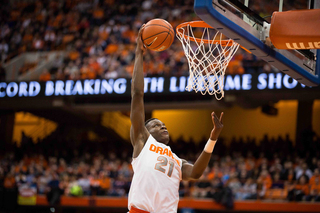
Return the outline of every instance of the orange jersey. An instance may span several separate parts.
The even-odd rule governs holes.
[[[313,184],[315,185],[311,185],[311,187],[310,191],[315,191],[316,194],[319,194],[320,192],[320,185],[319,185]]]
[[[173,153],[172,152],[170,147],[162,143],[158,142],[150,135],[139,156],[133,159],[132,164],[134,173],[128,198],[128,206],[129,210],[133,207],[152,213],[176,213],[179,199],[179,185],[182,178],[181,168],[182,166],[182,160]]]
[[[317,177],[320,181],[320,177],[318,176],[314,176],[314,175],[310,178],[309,183],[309,185],[314,185],[315,184],[315,180]]]
[[[296,185],[295,189],[300,190],[302,190],[306,196],[307,195],[309,194],[309,185],[307,184],[303,185],[297,184],[299,185]]]

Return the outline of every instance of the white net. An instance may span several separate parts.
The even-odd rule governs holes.
[[[204,27],[202,32],[199,32],[199,26],[194,30],[189,23],[177,27],[177,38],[182,42],[183,49],[188,61],[189,69],[189,78],[186,90],[189,91],[193,90],[196,92],[200,92],[204,95],[207,93],[215,96],[217,100],[221,100],[224,96],[224,78],[226,69],[231,59],[238,49],[239,45],[231,39],[223,40],[224,36],[220,32],[208,27]],[[196,33],[197,37],[194,37]]]

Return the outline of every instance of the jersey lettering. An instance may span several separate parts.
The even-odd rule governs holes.
[[[171,151],[166,148],[164,150],[162,147],[154,145],[155,144],[151,144],[149,148],[150,151],[157,153],[161,155],[166,155],[176,161],[179,166],[180,166],[180,162],[176,159],[174,157]]]

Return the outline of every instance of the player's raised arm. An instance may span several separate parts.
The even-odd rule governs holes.
[[[223,112],[221,114],[219,119],[213,111],[211,115],[212,116],[212,120],[214,127],[211,132],[210,137],[202,152],[198,158],[194,165],[190,164],[185,160],[183,160],[182,167],[182,179],[185,180],[192,180],[199,179],[203,173],[207,166],[209,162],[211,157],[211,153],[212,153],[217,140],[222,130],[223,126],[222,120]]]
[[[145,120],[144,99],[144,86],[143,63],[143,55],[145,48],[141,39],[141,34],[143,30],[144,24],[140,29],[138,34],[136,51],[134,68],[133,72],[131,90],[131,111],[130,118],[132,123],[130,133],[131,142],[134,148],[133,153],[133,157],[137,157],[141,151],[143,147],[149,136],[149,133],[146,128],[144,124]]]

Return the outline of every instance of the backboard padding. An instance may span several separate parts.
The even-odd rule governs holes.
[[[269,63],[284,73],[289,75],[296,80],[301,83],[308,86],[315,86],[320,84],[319,74],[320,74],[319,57],[315,60],[317,61],[307,59],[303,60],[291,52],[293,51],[283,50],[278,50],[267,45],[261,41],[263,31],[256,27],[258,26],[253,27],[249,24],[243,21],[244,20],[222,6],[218,0],[195,0],[194,9],[197,15],[204,21],[228,37],[232,39],[249,50],[253,54]],[[315,51],[320,57],[320,50]],[[315,67],[312,69],[308,68],[310,67]]]

